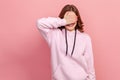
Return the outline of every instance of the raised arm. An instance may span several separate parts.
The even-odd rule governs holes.
[[[56,29],[61,26],[65,26],[66,24],[66,20],[64,19],[57,18],[51,17],[47,17],[49,18],[42,18],[37,20],[37,27],[44,37],[46,40],[49,36],[47,35],[51,33],[50,32],[54,30],[55,29]]]
[[[59,18],[60,17],[56,18],[54,17],[42,18],[37,20],[37,26],[39,30],[42,34],[46,40],[50,37],[48,36],[50,33],[50,31],[52,31],[57,28],[63,26],[74,23],[77,21],[77,16],[73,15],[71,15],[71,12],[66,12],[63,19]]]

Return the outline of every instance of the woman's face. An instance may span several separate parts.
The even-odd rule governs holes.
[[[70,31],[73,31],[74,30],[77,23],[78,18],[77,20],[77,15],[72,11],[68,11],[64,14],[67,14],[71,19],[75,19],[76,21],[75,23],[71,23],[71,24],[65,26],[66,29]]]

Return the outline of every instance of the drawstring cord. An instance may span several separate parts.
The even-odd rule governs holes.
[[[66,46],[66,57],[68,53],[68,47],[67,34],[67,30],[65,28],[65,34]],[[72,53],[71,51],[71,56],[72,56],[75,48],[76,38],[76,32],[77,32],[75,28],[74,42],[73,45]]]

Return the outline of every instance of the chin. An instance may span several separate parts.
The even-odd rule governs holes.
[[[75,26],[77,25],[72,25],[74,24],[67,26],[64,27],[69,31],[71,31],[75,30]]]
[[[76,29],[74,28],[65,28],[69,31],[72,31]]]

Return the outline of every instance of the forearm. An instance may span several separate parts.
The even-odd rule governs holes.
[[[61,26],[65,26],[66,24],[66,20],[64,19],[52,17],[47,17],[49,18],[42,18],[37,20],[37,25],[38,29],[42,30],[43,31],[49,31],[50,29],[57,28]]]

